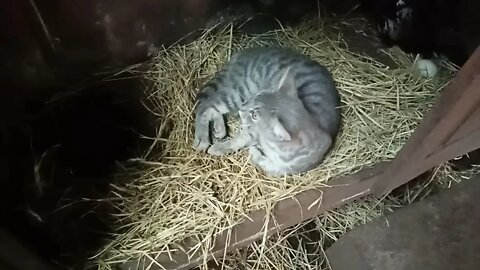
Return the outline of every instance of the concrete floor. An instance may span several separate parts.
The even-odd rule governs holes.
[[[377,219],[372,222],[353,230],[342,237],[326,251],[332,270],[461,270],[480,269],[480,204],[477,200],[480,196],[480,177],[477,176],[429,198],[406,207],[391,214]]]

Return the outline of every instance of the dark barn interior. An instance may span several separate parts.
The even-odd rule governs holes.
[[[367,18],[378,35],[380,46],[398,46],[406,52],[422,54],[427,59],[435,54],[443,54],[458,65],[463,65],[479,44],[480,2],[473,0],[366,0],[358,1],[304,0],[300,1],[268,0],[225,1],[211,0],[147,0],[129,1],[107,0],[62,0],[48,1],[26,0],[7,0],[0,3],[0,47],[2,88],[0,92],[0,212],[0,268],[12,270],[47,269],[88,269],[90,257],[102,247],[110,232],[109,208],[102,200],[108,192],[112,174],[127,160],[138,157],[147,145],[140,135],[155,136],[153,121],[140,101],[142,84],[138,80],[116,75],[121,69],[147,60],[162,48],[178,42],[187,43],[195,38],[199,30],[217,22],[225,23],[253,16],[253,20],[237,30],[253,34],[273,29],[277,19],[284,25],[293,25],[310,16],[324,15],[347,16],[359,16]],[[459,169],[465,169],[480,161],[478,152],[474,152],[454,162]],[[404,8],[411,10],[411,16],[401,15]]]

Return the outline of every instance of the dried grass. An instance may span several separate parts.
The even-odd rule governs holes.
[[[158,118],[158,136],[154,138],[152,146],[142,159],[142,168],[124,171],[117,176],[121,184],[114,186],[112,195],[119,213],[116,217],[118,232],[114,240],[100,255],[100,269],[110,269],[116,263],[145,256],[155,257],[161,253],[168,253],[171,245],[188,237],[198,238],[202,244],[195,247],[206,253],[211,246],[214,235],[235,225],[253,210],[269,208],[276,202],[308,189],[322,187],[333,177],[354,173],[367,166],[393,158],[433,103],[439,91],[452,76],[453,70],[445,64],[440,75],[432,79],[422,77],[412,70],[413,58],[397,51],[385,52],[398,64],[398,68],[391,68],[369,57],[352,52],[335,26],[309,22],[295,28],[289,28],[256,37],[235,35],[228,29],[219,33],[207,32],[192,44],[172,47],[161,52],[140,74],[148,83],[146,104]],[[233,155],[218,157],[196,152],[192,149],[194,96],[204,83],[216,73],[235,51],[248,47],[265,45],[273,43],[291,47],[303,52],[329,68],[337,82],[342,99],[343,126],[333,150],[320,167],[303,176],[291,176],[279,179],[268,177],[248,163],[248,157],[244,151]],[[275,257],[280,261],[270,263],[277,265],[288,258]]]

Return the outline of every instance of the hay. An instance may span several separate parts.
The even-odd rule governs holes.
[[[168,253],[172,245],[188,237],[198,238],[202,243],[196,247],[206,254],[212,244],[213,236],[222,231],[235,225],[253,210],[271,208],[275,202],[293,196],[301,191],[324,186],[329,179],[339,176],[354,173],[367,166],[393,158],[433,103],[438,91],[451,78],[452,70],[445,67],[441,74],[434,79],[424,78],[412,71],[413,58],[395,51],[389,56],[400,66],[393,69],[369,57],[350,51],[336,25],[324,25],[312,21],[292,29],[285,29],[257,37],[235,36],[228,30],[218,33],[207,32],[196,41],[188,45],[173,47],[160,53],[140,75],[152,85],[147,90],[147,103],[152,113],[158,117],[158,135],[149,151],[144,155],[141,169],[128,170],[117,176],[123,183],[113,187],[113,199],[119,213],[117,219],[118,234],[115,239],[100,255],[100,269],[111,269],[113,264],[145,256],[155,257],[162,253]],[[328,67],[336,80],[342,99],[343,126],[332,152],[320,167],[301,177],[271,178],[249,164],[245,151],[232,155],[216,157],[196,152],[192,149],[194,96],[200,87],[219,70],[234,52],[243,48],[273,43],[296,48]]]
[[[477,166],[467,171],[455,172],[448,163],[434,169],[425,176],[425,181],[404,190],[395,196],[389,195],[382,198],[369,197],[346,205],[334,211],[330,211],[271,237],[265,242],[260,240],[235,253],[220,262],[223,270],[251,269],[274,270],[330,270],[327,258],[325,254],[326,249],[345,233],[358,226],[369,222],[412,203],[420,201],[433,193],[449,188],[452,184],[467,180],[480,172],[480,167]],[[212,269],[201,266],[199,270]]]

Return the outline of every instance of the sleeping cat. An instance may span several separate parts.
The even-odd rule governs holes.
[[[200,151],[206,150],[213,155],[221,155],[249,147],[252,162],[271,175],[280,175],[304,172],[318,166],[328,151],[340,127],[341,117],[339,108],[340,98],[333,79],[327,69],[304,55],[289,49],[273,47],[247,49],[235,54],[230,61],[199,93],[197,97],[195,132],[195,148]],[[241,132],[227,141],[214,143],[210,148],[210,135],[217,140],[226,137],[226,127],[224,115],[229,113],[239,113],[242,124]],[[211,122],[213,127],[211,135],[209,126]]]

